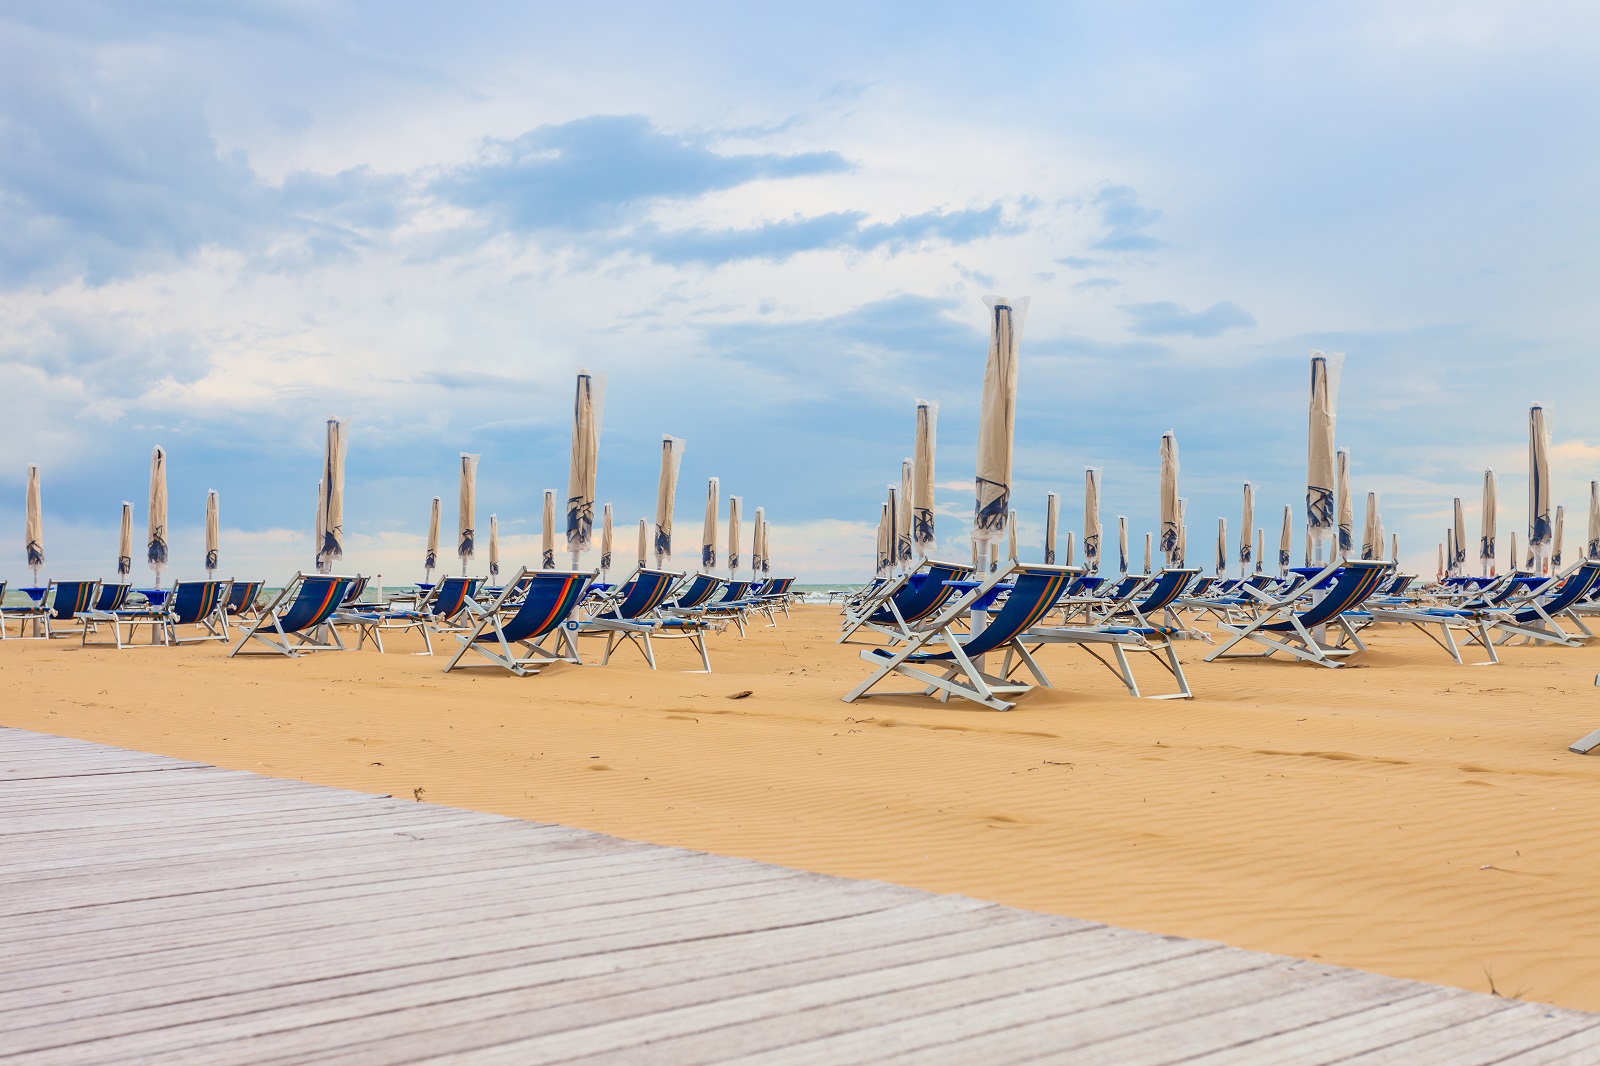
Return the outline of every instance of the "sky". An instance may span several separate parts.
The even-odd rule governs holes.
[[[0,0],[0,578],[22,583],[25,467],[41,466],[48,576],[111,576],[120,501],[133,501],[141,530],[151,447],[169,452],[173,577],[202,577],[204,494],[221,494],[222,573],[277,581],[310,566],[323,420],[349,420],[345,564],[393,583],[419,579],[430,498],[444,496],[448,545],[459,453],[481,453],[478,529],[498,514],[506,563],[535,562],[543,489],[565,494],[572,379],[580,366],[606,376],[597,494],[625,528],[653,512],[660,436],[686,439],[677,520],[677,566],[695,565],[706,477],[769,515],[774,570],[825,583],[867,576],[880,500],[911,450],[916,399],[939,402],[938,555],[965,558],[989,293],[1032,301],[1021,340],[1014,487],[1023,557],[1039,557],[1046,492],[1062,493],[1063,529],[1081,530],[1084,467],[1103,468],[1103,522],[1126,514],[1136,542],[1157,524],[1159,435],[1177,433],[1193,561],[1209,564],[1219,516],[1238,538],[1240,485],[1251,479],[1271,547],[1283,505],[1294,505],[1298,551],[1305,485],[1307,357],[1312,348],[1345,353],[1337,428],[1358,500],[1375,491],[1406,568],[1431,574],[1453,496],[1464,496],[1474,537],[1483,470],[1500,472],[1501,537],[1526,530],[1527,406],[1547,405],[1555,502],[1568,506],[1568,557],[1582,545],[1590,480],[1600,476],[1596,292],[1600,285],[1600,8],[1585,3],[1014,4],[986,17],[967,4],[675,5],[152,0]]]

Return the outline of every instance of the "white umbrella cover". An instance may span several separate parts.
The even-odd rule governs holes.
[[[1308,452],[1306,510],[1308,535],[1318,550],[1335,536],[1336,514],[1335,488],[1337,477],[1335,447],[1335,422],[1338,366],[1342,356],[1335,356],[1332,360],[1321,352],[1313,351],[1311,358],[1311,378],[1308,420]]]
[[[1178,476],[1179,468],[1178,449],[1174,432],[1169,431],[1160,438],[1160,548],[1167,566],[1174,567],[1178,566],[1180,531],[1180,505],[1178,493]]]
[[[606,503],[603,508],[600,568],[604,582],[612,564],[614,531],[613,526],[613,512],[611,503]]]
[[[1226,517],[1219,517],[1216,565],[1216,574],[1219,578],[1225,574],[1229,555],[1227,540]]]
[[[1149,576],[1152,572],[1152,534],[1147,532],[1145,536],[1143,571],[1144,575]]]
[[[684,448],[684,440],[664,434],[662,442],[654,536],[654,552],[658,568],[662,566],[672,557],[672,536],[676,489]]]
[[[990,314],[991,333],[982,393],[977,448],[974,534],[981,542],[994,543],[1003,534],[1009,508],[1018,371],[1017,348],[1027,309],[1027,299],[1012,301],[1002,297],[985,297]]]
[[[1337,449],[1338,516],[1337,541],[1338,552],[1341,558],[1348,559],[1354,548],[1354,519],[1353,500],[1350,488],[1349,461],[1349,449]]]
[[[431,571],[437,567],[441,513],[441,498],[437,496],[432,498],[425,556],[425,580],[431,580]],[[320,532],[321,528],[319,511],[319,544],[321,540]]]
[[[1011,510],[1008,516],[1007,530],[1008,544],[1008,562],[1019,562],[1016,525],[1016,510]]]
[[[40,483],[40,469],[37,464],[29,464],[27,468],[27,478],[25,492],[25,551],[28,567],[32,570],[35,586],[38,581],[38,571],[45,563],[42,526],[42,499]]]
[[[1090,574],[1098,574],[1101,551],[1101,526],[1099,512],[1101,469],[1089,467],[1085,469],[1085,489],[1084,552],[1084,564],[1086,572]]]
[[[1054,566],[1056,562],[1059,515],[1059,495],[1054,492],[1047,492],[1046,511],[1046,519],[1044,539],[1044,564]]]
[[[576,379],[566,509],[566,548],[571,555],[574,570],[578,565],[578,555],[592,545],[596,488],[597,462],[603,404],[604,378],[580,369]]]
[[[546,489],[543,496],[542,523],[541,564],[544,570],[555,570],[556,489]]]
[[[1280,576],[1287,576],[1291,565],[1292,539],[1292,508],[1286,504],[1284,509],[1278,559]]]
[[[1550,434],[1544,410],[1539,404],[1529,408],[1529,528],[1528,549],[1535,562],[1528,569],[1544,572],[1544,563],[1549,559],[1552,535],[1549,471]]]
[[[1127,516],[1118,515],[1119,572],[1124,577],[1128,575],[1130,563],[1129,552]]]
[[[1254,573],[1259,574],[1263,573],[1264,559],[1264,528],[1258,527],[1255,534]]]
[[[740,549],[742,497],[730,495],[728,510],[727,543],[727,552],[730,580],[734,579],[740,564]]]
[[[498,538],[498,527],[497,514],[491,513],[489,520],[489,549],[488,570],[491,578],[499,577],[500,569],[500,558]]]
[[[934,480],[938,403],[918,399],[916,407],[916,429],[911,496],[912,516],[912,536],[916,553],[925,558],[933,551],[935,542],[934,521]]]
[[[890,523],[890,511],[888,503],[880,504],[880,512],[875,549],[875,573],[880,579],[889,573],[892,538]]]
[[[475,557],[475,520],[476,472],[480,456],[466,453],[460,453],[458,512],[458,544],[457,553],[463,564],[463,576],[467,571],[467,562]]]
[[[121,505],[121,523],[116,571],[119,576],[127,576],[131,570],[133,506],[131,502],[124,501]]]
[[[168,499],[166,457],[163,447],[155,446],[152,451],[149,488],[147,534],[147,562],[156,574],[156,587],[160,587],[161,572],[166,568],[169,559],[168,538]]]
[[[1361,553],[1362,560],[1372,560],[1380,558],[1384,547],[1378,512],[1378,496],[1374,490],[1367,493]]]
[[[326,425],[325,453],[323,465],[324,499],[323,535],[319,550],[319,559],[326,572],[331,571],[333,560],[343,558],[343,528],[345,485],[345,464],[347,448],[347,423],[338,419],[328,419]]]
[[[220,527],[218,494],[216,490],[208,490],[205,517],[205,535],[206,539],[205,556],[205,568],[209,578],[218,567],[219,555]]]
[[[914,538],[912,501],[913,483],[913,460],[907,459],[902,461],[900,489],[897,498],[897,515],[896,519],[897,539],[896,547],[898,562],[903,567],[909,567],[914,555]]]
[[[1564,537],[1564,506],[1558,505],[1555,510],[1553,526],[1551,557],[1551,567],[1554,572],[1559,572],[1562,566],[1562,549]]]
[[[1491,469],[1485,471],[1484,476],[1479,555],[1483,577],[1492,576],[1495,572],[1497,528],[1497,474]]]
[[[1466,526],[1463,503],[1461,497],[1453,497],[1453,506],[1454,538],[1453,544],[1455,554],[1449,561],[1453,572],[1458,575],[1464,574],[1467,554],[1466,545]]]
[[[1242,518],[1239,558],[1241,579],[1247,576],[1251,568],[1252,558],[1252,547],[1251,538],[1254,525],[1254,487],[1252,482],[1246,481],[1243,485]]]
[[[1592,481],[1590,485],[1590,499],[1586,549],[1587,559],[1600,559],[1600,481]]]
[[[648,556],[650,541],[648,530],[648,522],[642,518],[639,522],[638,535],[638,568],[642,570],[648,566]]]
[[[720,490],[720,479],[714,476],[709,478],[703,525],[701,560],[702,569],[707,573],[715,569],[717,557],[716,545],[720,512],[719,500]]]

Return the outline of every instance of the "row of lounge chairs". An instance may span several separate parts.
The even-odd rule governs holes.
[[[873,582],[845,600],[839,642],[871,643],[859,653],[874,671],[844,697],[846,702],[889,692],[877,686],[896,674],[916,681],[920,694],[946,700],[955,695],[1001,711],[1015,705],[1007,698],[1050,683],[1036,656],[1047,645],[1070,645],[1086,651],[1118,676],[1133,697],[1142,695],[1129,664],[1128,651],[1153,654],[1177,681],[1178,689],[1153,698],[1192,697],[1174,642],[1197,639],[1215,644],[1204,659],[1282,656],[1333,668],[1366,647],[1361,634],[1384,625],[1411,625],[1433,637],[1459,663],[1463,662],[1457,635],[1486,649],[1487,663],[1499,662],[1495,648],[1513,642],[1575,646],[1592,636],[1583,618],[1600,614],[1600,562],[1583,561],[1552,578],[1511,577],[1494,583],[1412,589],[1414,579],[1381,560],[1345,560],[1278,579],[1262,577],[1228,581],[1200,577],[1195,570],[1173,568],[1150,577],[1129,576],[1109,586],[1073,568],[1012,563],[975,581],[970,566],[929,561],[907,574]],[[988,670],[985,658],[1004,656],[998,670]],[[972,617],[985,619],[980,629],[968,624]],[[1014,676],[1025,669],[1031,684]]]
[[[135,603],[131,585],[93,581],[53,581],[41,591],[37,600],[25,606],[0,607],[0,639],[10,638],[9,626],[17,626],[17,637],[48,639],[77,636],[84,646],[104,645],[122,648],[227,640],[230,619],[253,618],[262,582],[211,580],[178,582],[160,598],[144,597]],[[149,632],[149,644],[140,646],[134,641],[141,626]],[[0,582],[0,600],[4,596],[5,584]],[[182,633],[180,628],[191,628],[199,632]],[[111,640],[103,639],[108,630]]]

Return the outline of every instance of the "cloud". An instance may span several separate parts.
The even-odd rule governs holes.
[[[1100,187],[1092,202],[1100,213],[1103,235],[1091,244],[1092,248],[1109,251],[1147,251],[1163,246],[1164,242],[1142,231],[1161,219],[1161,211],[1140,204],[1135,190],[1129,186],[1113,184]]]
[[[1163,301],[1128,305],[1125,309],[1132,321],[1131,331],[1141,336],[1166,336],[1185,335],[1199,338],[1216,336],[1231,329],[1254,327],[1256,319],[1232,301],[1221,301],[1201,311],[1192,312],[1177,303]]]
[[[782,261],[805,251],[825,249],[873,250],[883,248],[896,251],[935,241],[960,245],[1008,231],[1002,222],[999,204],[984,209],[950,212],[934,211],[903,217],[890,223],[866,223],[864,212],[843,212],[772,222],[746,228],[664,231],[649,229],[617,239],[617,248],[635,250],[660,263],[715,265],[737,260],[758,259]]]
[[[1075,291],[1084,291],[1096,289],[1105,289],[1117,287],[1122,284],[1119,279],[1108,277],[1091,277],[1078,282],[1072,286]]]
[[[836,151],[793,154],[720,154],[700,139],[661,132],[644,115],[595,115],[556,125],[538,127],[513,139],[487,139],[474,162],[452,168],[431,183],[431,191],[446,202],[486,214],[504,228],[517,232],[614,228],[636,218],[643,208],[657,201],[690,199],[763,179],[776,179],[841,172],[850,166]]]

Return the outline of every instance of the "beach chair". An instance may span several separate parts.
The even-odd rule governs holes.
[[[1074,568],[1010,563],[988,574],[983,582],[913,631],[904,644],[895,647],[862,649],[859,656],[874,667],[870,675],[842,698],[844,702],[885,695],[924,695],[946,701],[955,696],[995,710],[1011,710],[1016,702],[1001,697],[1020,695],[1035,686],[1007,677],[988,674],[980,665],[981,658],[992,652],[1007,652],[1007,667],[1012,653],[1031,671],[1036,684],[1047,688],[1051,684],[1018,638],[1050,612],[1069,580],[1080,571]],[[955,625],[971,604],[980,601],[1008,578],[1013,585],[1004,603],[977,634],[959,632]],[[879,682],[896,675],[906,677],[923,686],[918,690],[872,691]]]
[[[1180,623],[1166,624],[1150,621],[1151,616],[1172,618],[1169,607],[1179,600],[1189,580],[1198,573],[1198,569],[1170,569],[1160,572],[1148,596],[1136,603],[1129,601],[1119,613],[1108,614],[1102,622],[1088,625],[1051,627],[1037,626],[1024,633],[1017,642],[1018,649],[1033,643],[1035,653],[1047,644],[1072,645],[1080,648],[1119,678],[1133,697],[1155,699],[1186,699],[1194,698],[1175,648],[1175,641],[1190,639],[1198,635]],[[1150,654],[1177,682],[1178,691],[1145,696],[1141,693],[1127,655],[1128,650]],[[1093,645],[1109,646],[1116,663],[1115,667],[1094,650]],[[1013,669],[1009,651],[1002,675],[1009,676]]]
[[[8,639],[6,625],[15,622],[18,626],[17,639],[44,639],[43,625],[46,612],[41,601],[31,601],[25,606],[4,607],[3,602],[7,587],[7,582],[0,582],[0,640]],[[28,638],[25,634],[30,624],[34,627],[34,638]]]
[[[1600,583],[1600,561],[1582,560],[1558,578],[1553,578],[1491,614],[1491,629],[1501,645],[1520,637],[1524,643],[1546,643],[1575,648],[1594,636],[1575,611],[1577,605],[1592,594]],[[1569,633],[1557,621],[1563,617],[1576,626],[1583,636]]]
[[[120,605],[107,610],[93,610],[83,615],[88,626],[83,635],[83,646],[114,646],[120,650],[137,646],[133,639],[139,626],[148,626],[152,632],[149,647],[228,640],[226,604],[230,581],[198,581],[176,583],[161,603],[132,608]],[[88,634],[103,625],[111,627],[114,641],[88,641]],[[197,636],[179,637],[177,626],[199,626],[204,632]]]
[[[722,619],[733,622],[738,630],[741,637],[745,636],[745,612],[748,608],[748,599],[751,582],[737,581],[729,581],[723,588],[723,595],[701,607],[700,615],[703,620]]]
[[[1257,617],[1242,625],[1219,621],[1218,629],[1228,634],[1228,638],[1204,659],[1208,662],[1224,657],[1268,657],[1281,651],[1300,659],[1330,667],[1343,666],[1342,658],[1365,649],[1351,623],[1342,616],[1361,607],[1382,584],[1392,564],[1379,560],[1349,560],[1330,564],[1299,589],[1281,598],[1265,598]],[[1342,631],[1339,640],[1331,644],[1317,640],[1311,631],[1333,624]],[[1264,652],[1227,654],[1244,640],[1264,645]],[[1306,591],[1313,590],[1330,576],[1334,579],[1319,599],[1307,600]],[[1347,638],[1354,647],[1342,645]]]
[[[935,615],[962,593],[951,582],[968,580],[973,572],[971,566],[926,560],[908,580],[899,584],[895,592],[882,601],[876,610],[849,621],[835,643],[846,643],[862,628],[868,629],[897,642],[909,639],[914,626]]]
[[[234,581],[230,582],[230,586],[224,609],[230,617],[252,620],[259,616],[260,611],[259,598],[264,585],[263,581]]]
[[[1094,613],[1093,620],[1096,625],[1130,624],[1139,627],[1180,634],[1180,638],[1197,635],[1186,626],[1173,609],[1191,580],[1200,573],[1198,568],[1169,568],[1161,571],[1147,584],[1122,600],[1108,604]]]
[[[88,624],[83,617],[95,600],[99,581],[59,581],[51,580],[48,584],[44,601],[43,625],[45,638],[69,637],[86,633]],[[77,622],[76,628],[68,625]]]
[[[791,577],[770,580],[755,599],[754,608],[762,611],[768,618],[769,627],[776,627],[775,612],[781,610],[788,619],[791,589],[796,579]]]
[[[577,635],[606,636],[607,644],[600,665],[607,664],[615,647],[623,643],[631,644],[640,650],[651,669],[657,669],[651,638],[687,639],[699,651],[705,673],[712,672],[705,637],[708,625],[704,618],[660,617],[656,611],[666,599],[673,585],[682,575],[678,573],[641,568],[621,587],[610,592],[578,626]]]
[[[482,606],[470,600],[467,609],[473,619],[471,629],[453,636],[461,645],[443,670],[447,673],[456,668],[469,650],[521,677],[538,673],[541,666],[559,662],[581,663],[573,633],[566,624],[581,602],[595,573],[521,569],[494,600]],[[557,652],[551,652],[542,647],[542,642],[554,633],[557,639]],[[513,609],[509,603],[520,587],[523,596]],[[562,642],[566,644],[569,654],[559,654]]]
[[[723,585],[722,579],[702,573],[695,575],[687,585],[682,588],[672,600],[663,604],[661,610],[679,613],[697,612],[706,605]]]
[[[354,577],[299,573],[287,583],[253,622],[235,647],[230,650],[229,658],[240,655],[254,639],[266,646],[266,653],[251,647],[250,654],[276,653],[293,658],[310,651],[346,650],[335,628],[326,624],[339,607]]]

